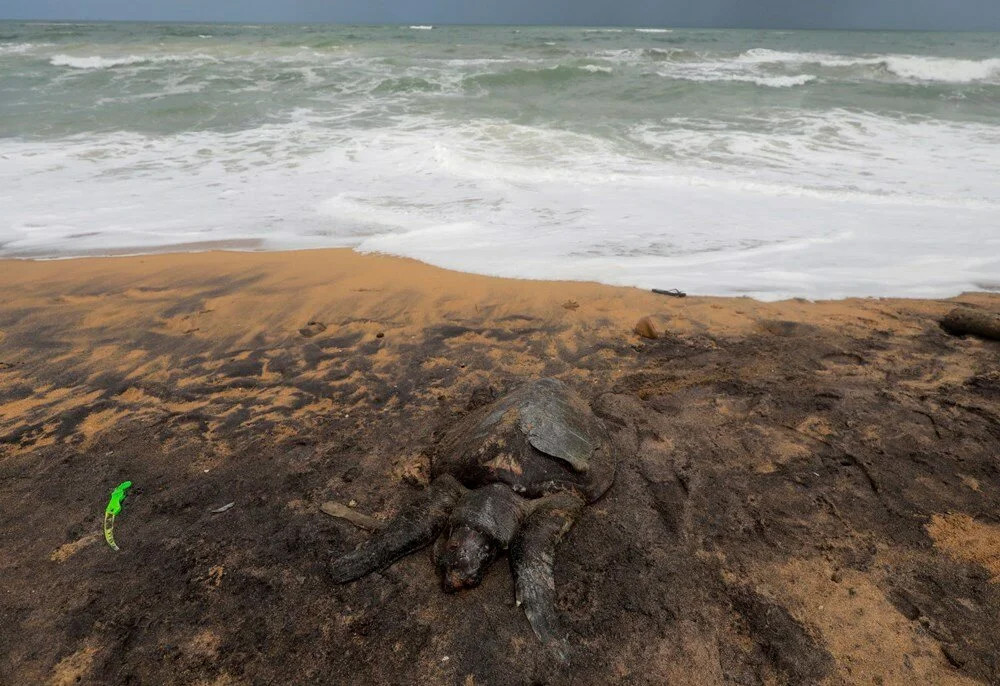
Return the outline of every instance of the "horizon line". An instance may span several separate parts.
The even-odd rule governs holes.
[[[55,24],[147,24],[200,25],[265,26],[330,26],[353,27],[397,27],[430,26],[434,28],[455,27],[535,28],[634,29],[696,30],[809,31],[872,32],[947,33],[980,33],[987,34],[1000,33],[1000,28],[990,29],[946,29],[870,27],[861,28],[855,27],[750,26],[728,25],[724,26],[635,24],[531,23],[522,24],[467,22],[430,22],[422,23],[418,20],[387,23],[327,21],[238,20],[234,21],[212,19],[200,20],[178,19],[110,19],[106,18],[64,19],[0,17],[0,22]]]

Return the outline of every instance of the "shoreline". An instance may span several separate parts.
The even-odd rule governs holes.
[[[995,450],[1000,433],[1000,343],[947,335],[937,323],[957,302],[1000,312],[1000,294],[970,293],[946,300],[860,298],[811,302],[696,296],[677,298],[596,283],[505,279],[445,270],[406,258],[359,254],[347,248],[280,252],[199,252],[48,261],[0,260],[0,569],[8,592],[0,596],[0,671],[26,683],[235,683],[327,680],[344,683],[713,683],[740,679],[748,683],[989,683],[1000,678],[1000,563],[1000,487]],[[420,553],[355,584],[334,586],[325,572],[331,551],[347,551],[368,535],[322,513],[331,500],[383,520],[426,487],[437,435],[479,403],[530,378],[558,377],[583,395],[609,429],[622,455],[612,490],[587,509],[556,552],[557,609],[576,654],[568,666],[555,665],[541,652],[514,599],[506,563],[495,564],[479,588],[452,596],[442,593],[428,554]],[[108,492],[125,479],[134,482],[115,528],[116,554],[99,537]],[[661,336],[643,339],[633,329],[646,316]]]
[[[328,246],[269,249],[262,248],[263,239],[244,239],[212,240],[170,244],[151,248],[140,252],[132,252],[130,248],[107,251],[86,251],[80,254],[47,256],[35,254],[0,256],[0,264],[26,262],[68,262],[80,260],[131,259],[160,256],[171,256],[182,260],[184,256],[208,254],[244,254],[248,255],[320,253],[350,253],[356,256],[411,262],[445,272],[513,282],[591,284],[613,288],[632,289],[643,292],[650,292],[652,288],[609,283],[603,281],[569,278],[565,279],[501,276],[440,266],[418,258],[373,251],[360,251],[350,246],[332,247]],[[793,301],[816,303],[843,301],[888,300],[939,302],[964,302],[963,298],[1000,298],[1000,283],[995,284],[980,284],[980,289],[964,290],[951,296],[931,297],[896,295],[852,295],[816,299],[799,296],[792,296],[771,300],[747,294],[716,295],[687,292],[687,296],[728,300],[748,299],[760,303],[779,303]],[[653,288],[669,289],[674,288],[670,283]]]

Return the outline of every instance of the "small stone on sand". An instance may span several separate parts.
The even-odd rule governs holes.
[[[660,337],[660,333],[652,320],[648,315],[640,319],[636,324],[634,328],[634,332],[643,338],[652,339],[656,339]]]

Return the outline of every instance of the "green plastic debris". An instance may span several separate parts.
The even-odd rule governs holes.
[[[126,492],[132,485],[132,481],[125,481],[117,486],[113,491],[105,510],[104,523],[104,531],[105,539],[112,549],[118,552],[119,548],[114,540],[113,533],[114,522],[115,518],[121,511],[122,502],[126,496]]]

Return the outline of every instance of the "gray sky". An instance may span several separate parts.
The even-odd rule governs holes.
[[[702,26],[769,28],[865,28],[967,30],[1000,30],[1000,0],[505,0],[499,3],[468,0],[0,0],[0,18],[15,19],[80,20],[97,19],[255,22],[432,23],[465,23]]]

